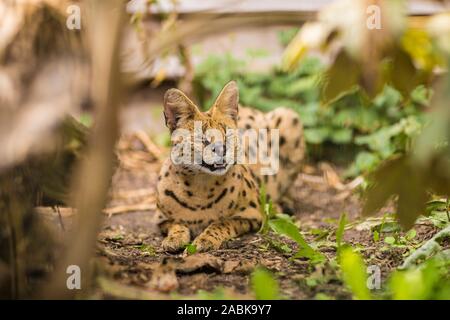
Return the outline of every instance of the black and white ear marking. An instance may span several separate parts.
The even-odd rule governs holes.
[[[230,81],[222,90],[217,98],[213,107],[213,112],[219,112],[225,116],[230,118],[236,122],[237,120],[238,114],[239,94],[239,90],[236,81]]]
[[[175,130],[181,121],[186,121],[194,118],[195,114],[199,111],[193,102],[181,91],[177,89],[170,89],[165,93],[164,100],[164,114],[166,125],[171,131]]]

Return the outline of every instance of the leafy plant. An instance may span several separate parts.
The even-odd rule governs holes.
[[[394,236],[388,236],[383,239],[385,243],[395,247],[406,247],[411,244],[411,243],[415,237],[416,237],[417,233],[415,229],[411,229],[404,235],[406,236],[401,236],[397,233],[394,234]]]
[[[272,201],[267,201],[267,197],[265,185],[263,183],[260,188],[259,200],[260,202],[261,213],[263,217],[263,222],[260,231],[260,233],[264,234],[268,232],[269,228],[269,220],[275,217],[276,215],[276,211],[274,210]]]
[[[260,231],[264,236],[270,229],[277,234],[283,235],[288,237],[295,241],[299,245],[299,250],[294,254],[293,258],[308,258],[313,264],[322,262],[326,260],[325,256],[310,246],[303,237],[298,228],[292,221],[291,217],[280,213],[277,213],[273,206],[272,201],[267,201],[267,198],[264,184],[260,189],[260,202],[264,219]],[[265,238],[271,246],[275,248],[278,251],[285,253],[291,253],[292,249],[286,244],[282,242],[266,236]]]
[[[427,202],[426,207],[426,212],[429,217],[428,218],[435,226],[439,228],[443,228],[447,226],[450,222],[450,199],[448,198],[446,199],[437,199]]]
[[[269,225],[272,230],[276,233],[287,236],[293,240],[299,245],[299,249],[297,253],[292,258],[306,258],[310,260],[312,264],[322,262],[326,260],[326,258],[323,254],[316,250],[311,247],[306,241],[295,224],[290,221],[286,219],[279,218],[269,220]]]

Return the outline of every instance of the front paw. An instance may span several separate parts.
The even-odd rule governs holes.
[[[196,247],[196,252],[205,252],[219,249],[222,243],[213,239],[206,237],[199,236],[194,240],[192,244]]]
[[[161,246],[164,251],[169,252],[177,252],[183,249],[188,243],[183,239],[179,237],[166,237],[162,242]]]

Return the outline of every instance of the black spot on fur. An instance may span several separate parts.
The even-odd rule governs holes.
[[[214,203],[218,204],[216,203],[220,202],[221,199],[227,194],[228,190],[226,187],[216,199],[214,202]]]
[[[179,199],[172,190],[170,190],[166,189],[164,192],[166,196],[168,196],[175,200],[179,205],[192,211],[196,211],[196,208],[190,206],[185,202]]]

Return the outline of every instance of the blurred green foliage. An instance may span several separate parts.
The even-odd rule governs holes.
[[[449,299],[450,295],[450,269],[449,250],[445,250],[419,265],[405,270],[396,270],[391,273],[385,285],[380,293],[383,299],[405,300],[432,299]],[[374,298],[367,286],[367,267],[361,255],[355,251],[350,247],[345,247],[340,254],[340,267],[343,280],[356,299],[372,299]]]
[[[431,91],[420,85],[407,97],[403,97],[400,92],[387,85],[379,95],[371,100],[356,87],[340,95],[340,97],[326,106],[320,103],[321,83],[325,70],[324,66],[317,57],[304,58],[296,69],[290,72],[283,71],[278,66],[267,72],[252,72],[246,67],[249,61],[258,58],[253,56],[247,59],[236,59],[229,53],[219,56],[210,56],[197,67],[194,83],[196,97],[202,107],[209,107],[222,88],[224,84],[231,80],[237,80],[240,91],[240,104],[265,111],[269,111],[277,107],[283,106],[291,108],[298,112],[303,122],[310,156],[317,157],[324,147],[348,147],[352,155],[353,162],[347,172],[348,177],[371,171],[382,161],[397,153],[407,151],[413,138],[418,134],[426,119],[424,111],[429,102]]]
[[[262,267],[258,267],[253,272],[251,276],[251,285],[256,298],[256,299],[261,300],[275,300],[280,299],[279,286],[277,281],[274,277],[271,272]]]
[[[353,295],[356,299],[363,300],[373,299],[372,298],[370,291],[367,285],[367,274],[366,270],[367,268],[361,255],[350,247],[344,247],[340,252],[339,260],[343,279],[348,288],[352,291]]]
[[[441,252],[431,259],[416,267],[406,270],[396,271],[390,276],[389,285],[390,297],[397,300],[412,299],[450,299],[450,267],[449,250]]]

